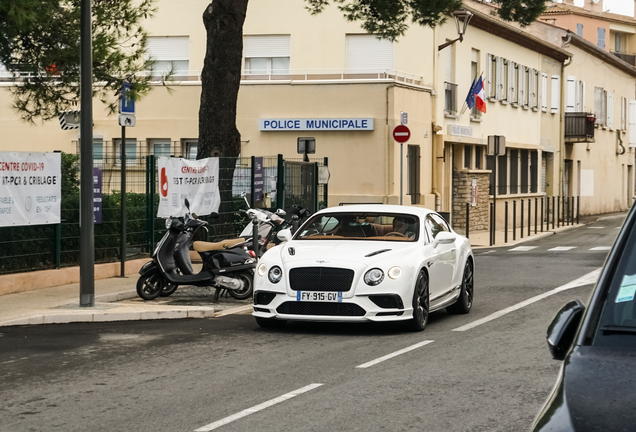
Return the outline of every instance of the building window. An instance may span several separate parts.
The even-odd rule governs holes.
[[[346,36],[346,68],[348,73],[361,74],[375,74],[392,72],[394,69],[394,43],[386,39],[378,39],[376,35],[362,34],[350,34]],[[450,48],[446,51],[454,52]]]
[[[472,167],[472,146],[468,145],[464,145],[464,168],[469,169],[473,168]]]
[[[557,113],[559,109],[560,103],[560,76],[554,74],[551,78],[551,113]]]
[[[595,112],[596,120],[595,124],[601,126],[607,126],[607,92],[601,87],[595,87]]]
[[[540,98],[541,102],[540,103],[542,111],[547,111],[547,75],[546,73],[542,73],[541,77]]]
[[[473,78],[473,82],[476,82],[478,80],[479,68],[479,51],[472,48],[471,55],[471,75]],[[476,104],[474,104],[471,113],[471,117],[476,118],[476,119],[481,117],[481,111],[478,110]]]
[[[101,163],[104,157],[104,147],[103,138],[94,138],[93,141],[93,159],[94,161],[98,161]]]
[[[531,151],[530,154],[530,193],[537,193],[538,189],[538,151]]]
[[[154,69],[153,71],[154,75],[164,75],[172,71],[175,76],[187,76],[189,72],[189,37],[158,37],[149,37],[147,51],[148,56],[155,61]]]
[[[271,36],[267,36],[244,36],[243,41],[244,69],[246,75],[288,75],[290,72],[290,35],[279,35]]]
[[[528,181],[529,167],[528,150],[520,150],[520,156],[519,160],[520,164],[520,193],[524,194],[528,193],[529,187]]]
[[[497,97],[498,89],[497,73],[498,57],[488,53],[487,58],[487,80],[486,97],[493,99]]]
[[[508,178],[507,155],[497,157],[498,163],[497,169],[498,173],[497,172],[498,179],[498,194],[501,195],[507,194],[508,186]]]
[[[408,184],[407,195],[411,195],[411,204],[420,204],[420,145],[408,145],[407,153],[408,167]]]
[[[602,49],[605,49],[605,37],[606,29],[604,28],[598,28],[598,35],[597,46]]]
[[[149,149],[149,154],[152,154],[157,157],[170,157],[172,153],[171,150],[171,141],[168,139],[154,139],[150,141]]]
[[[576,34],[579,36],[583,37],[583,24],[577,24],[576,30]]]
[[[509,149],[510,161],[510,194],[518,194],[518,185],[519,181],[518,176],[518,149]]]
[[[515,62],[509,60],[508,65],[508,83],[509,87],[508,92],[508,100],[511,104],[516,105],[517,101],[517,79],[518,77],[516,71],[517,66]]]
[[[482,166],[483,150],[484,149],[480,146],[476,146],[475,149],[475,169],[480,170]]]
[[[530,106],[530,88],[531,90],[530,83],[530,68],[524,66],[523,75],[524,83],[524,93],[523,104],[524,108],[529,108]]]
[[[183,142],[183,144],[185,148],[185,158],[189,160],[196,160],[197,156],[198,146],[198,141],[196,140],[187,140]]]
[[[126,154],[126,166],[135,166],[137,162],[137,142],[135,138],[128,139],[127,137],[125,150]],[[116,165],[121,165],[121,139],[116,139],[118,140],[114,140],[115,151]]]
[[[621,34],[620,33],[616,33],[615,36],[615,44],[614,51],[619,53],[623,52],[623,39]]]

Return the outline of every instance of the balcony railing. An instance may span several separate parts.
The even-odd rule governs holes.
[[[612,54],[626,62],[633,66],[636,66],[636,54],[624,52],[620,52],[612,51]]]
[[[445,109],[444,113],[447,115],[457,115],[457,84],[452,83],[448,82],[444,82],[445,94]]]
[[[582,112],[567,112],[565,115],[565,143],[588,142],[595,142],[594,135],[595,115],[590,113]]]

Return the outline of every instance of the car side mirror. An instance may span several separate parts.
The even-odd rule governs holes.
[[[547,332],[547,341],[552,357],[557,360],[563,360],[573,343],[577,331],[581,322],[585,307],[580,300],[575,300],[570,302],[563,306],[551,323]]]
[[[292,233],[290,229],[285,229],[280,231],[279,231],[277,235],[278,239],[284,242],[290,241],[292,238]]]
[[[456,234],[455,234],[451,232],[443,231],[438,233],[438,234],[435,238],[433,243],[435,248],[439,244],[450,244],[454,243],[457,237]]]

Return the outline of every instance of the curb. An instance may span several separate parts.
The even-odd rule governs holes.
[[[543,238],[552,235],[575,228],[579,228],[587,225],[582,223],[582,224],[560,227],[558,229],[546,231],[545,232],[511,242],[503,244],[497,244],[490,246],[487,245],[471,246],[472,250],[491,248],[500,248],[513,246],[522,243]]]

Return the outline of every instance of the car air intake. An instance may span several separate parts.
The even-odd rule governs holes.
[[[275,292],[259,291],[261,292],[257,292],[254,296],[254,304],[257,305],[267,305],[275,298],[276,294]]]
[[[328,316],[364,316],[366,312],[363,308],[355,304],[349,303],[308,302],[285,302],[278,307],[276,311],[280,314],[299,315]]]
[[[382,308],[389,309],[404,309],[403,304],[400,296],[395,294],[389,294],[385,295],[370,295],[369,298],[373,303]]]
[[[354,275],[354,271],[350,269],[323,267],[302,267],[298,268],[294,268],[290,270],[290,285],[292,290],[299,291],[345,292],[350,290]]]

